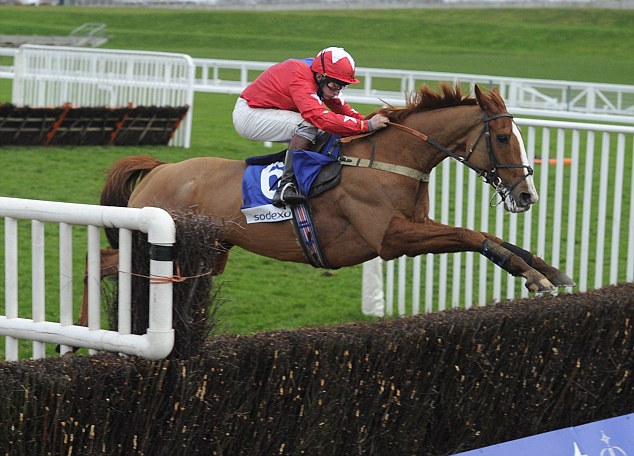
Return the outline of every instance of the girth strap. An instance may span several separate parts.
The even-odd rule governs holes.
[[[429,182],[430,177],[429,173],[418,170],[400,165],[391,164],[383,162],[360,158],[341,156],[340,161],[341,165],[376,169],[402,175],[415,179],[421,182]]]

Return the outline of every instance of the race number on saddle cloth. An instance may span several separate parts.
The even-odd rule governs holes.
[[[247,219],[247,223],[275,222],[293,219],[292,211],[287,207],[279,208],[272,205],[272,199],[283,171],[284,164],[283,160],[285,151],[271,155],[252,157],[245,160],[248,165],[243,175],[242,186],[243,196],[243,203],[241,210]],[[321,150],[327,153],[321,153],[304,150],[293,151],[294,172],[300,192],[305,195],[309,194],[312,184],[324,166],[337,161],[340,153],[339,136],[331,136]]]

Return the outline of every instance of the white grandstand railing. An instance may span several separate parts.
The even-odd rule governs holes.
[[[172,325],[172,282],[149,284],[149,319],[146,335],[131,334],[131,297],[132,229],[147,233],[149,246],[166,251],[171,249],[175,241],[175,228],[173,220],[167,212],[155,207],[135,208],[102,206],[0,197],[0,215],[3,219],[4,247],[4,315],[0,315],[0,336],[5,336],[5,356],[7,360],[17,360],[19,356],[19,339],[32,341],[32,358],[42,358],[46,355],[45,343],[59,344],[61,355],[75,347],[116,352],[156,359],[165,358],[174,346],[174,331]],[[119,228],[119,261],[117,330],[102,329],[101,319],[100,256],[100,227]],[[88,327],[73,324],[73,277],[83,284],[84,270],[73,272],[73,242],[76,224],[84,226],[87,234]],[[18,273],[19,246],[27,243],[23,236],[19,236],[19,221],[31,222],[31,296],[21,296]],[[55,256],[54,252],[45,248],[45,232],[49,228],[53,234],[59,233],[58,246],[59,275],[56,288],[55,281],[46,281],[45,258],[49,255]],[[173,273],[173,261],[163,258],[155,259],[150,254],[149,269],[151,277],[170,277]],[[59,321],[48,321],[46,315],[57,312],[46,305],[47,301],[59,308]],[[24,308],[30,300],[30,311]]]
[[[472,90],[476,83],[488,87],[498,87],[510,110],[517,115],[535,115],[559,118],[624,123],[634,123],[634,86],[630,85],[518,78],[484,75],[358,67],[355,74],[362,82],[362,88],[347,87],[345,91],[346,100],[358,103],[403,105],[406,94],[414,92],[422,83],[447,82],[461,85]],[[238,94],[263,71],[275,63],[217,59],[192,58],[197,70],[194,91],[202,92]]]
[[[539,200],[531,210],[521,214],[507,214],[500,205],[490,207],[491,189],[465,167],[453,160],[446,160],[432,172],[429,186],[431,218],[442,223],[491,233],[538,255],[573,278],[578,285],[570,291],[585,291],[622,282],[634,282],[634,127],[517,118],[525,139],[529,162],[534,164]],[[447,255],[423,255],[412,258],[401,257],[381,266],[380,261],[374,260],[364,264],[363,311],[373,315],[400,315],[482,305],[492,302],[529,296],[523,281],[506,274],[481,255],[470,252]]]
[[[356,74],[362,81],[361,88],[349,87],[345,90],[345,96],[350,102],[377,105],[387,103],[399,106],[404,103],[406,94],[412,92],[423,83],[450,82],[471,90],[476,83],[486,87],[498,87],[510,110],[514,115],[548,117],[561,119],[634,124],[634,85],[519,78],[485,75],[358,67]],[[196,71],[193,90],[198,92],[238,94],[263,71],[276,62],[192,58]],[[14,73],[13,65],[6,62],[18,53],[16,49],[0,49],[0,78],[12,78]]]

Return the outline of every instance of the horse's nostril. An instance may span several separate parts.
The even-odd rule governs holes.
[[[523,206],[527,206],[534,203],[535,201],[531,192],[522,192],[520,195],[520,202]]]

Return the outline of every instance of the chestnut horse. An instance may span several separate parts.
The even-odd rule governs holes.
[[[424,179],[368,167],[343,167],[340,185],[311,199],[310,203],[321,246],[330,267],[337,268],[356,265],[378,256],[386,260],[403,256],[471,251],[481,253],[512,275],[526,278],[526,288],[533,292],[553,290],[558,286],[575,286],[570,278],[538,257],[489,233],[441,224],[429,218],[428,182]],[[463,96],[458,87],[443,85],[438,93],[424,86],[410,96],[405,108],[388,108],[380,110],[393,124],[376,132],[370,138],[351,141],[342,145],[342,154],[347,157],[360,158],[397,165],[427,174],[448,156],[457,159],[483,177],[502,198],[507,212],[524,212],[538,199],[522,138],[497,89],[486,93],[475,86],[475,98]],[[231,245],[236,245],[254,253],[283,261],[307,262],[290,221],[248,224],[240,210],[242,202],[242,176],[246,166],[245,161],[211,157],[192,158],[178,163],[166,164],[145,155],[121,159],[110,169],[102,196],[102,205],[139,207],[156,206],[171,211],[192,210],[210,217],[225,230],[222,243],[228,247],[223,259],[214,268],[213,274],[222,274]],[[115,271],[116,255],[103,255],[103,270]]]

